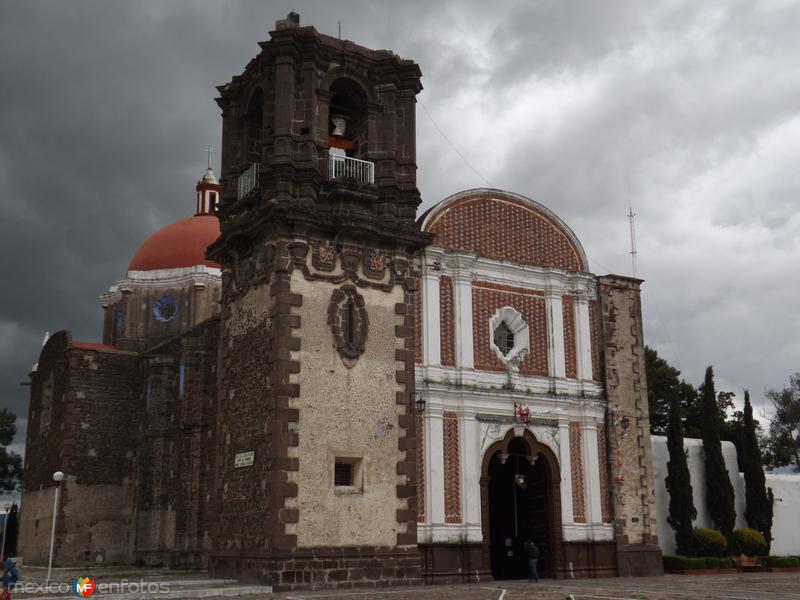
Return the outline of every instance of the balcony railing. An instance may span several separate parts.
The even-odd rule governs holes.
[[[338,155],[329,157],[328,167],[328,175],[330,180],[339,179],[351,179],[363,183],[374,183],[374,163],[372,162]]]
[[[246,196],[254,189],[258,186],[258,163],[254,163],[238,177],[237,186],[237,198],[240,199]]]

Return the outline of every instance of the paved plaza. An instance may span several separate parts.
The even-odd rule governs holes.
[[[563,600],[569,599],[580,600],[659,600],[663,599],[696,600],[702,599],[755,600],[800,599],[800,573],[738,573],[729,575],[690,576],[668,575],[662,577],[640,578],[591,579],[567,581],[544,580],[538,583],[529,583],[525,581],[508,581],[483,584],[448,586],[427,586],[403,590],[374,591],[366,590],[331,592],[273,594],[262,598],[281,598],[297,600],[308,598],[342,598],[388,600],[439,600],[517,600],[522,599]]]
[[[100,589],[91,597],[109,600],[136,600],[148,598],[176,599],[181,598],[235,598],[243,600],[314,600],[326,598],[341,600],[351,598],[357,600],[512,600],[532,599],[549,600],[708,600],[800,600],[800,573],[742,573],[696,576],[668,575],[661,577],[566,580],[543,580],[538,583],[523,581],[506,581],[470,584],[408,587],[377,590],[368,588],[306,592],[270,593],[267,587],[239,583],[232,580],[211,580],[202,572],[104,567],[77,572],[73,569],[54,569],[53,581],[65,583],[79,576],[90,576],[103,583],[125,580],[166,583],[169,591],[158,593],[103,593]],[[71,589],[53,593],[21,593],[14,597],[29,600],[60,599],[74,597]],[[45,569],[23,568],[26,580],[30,582],[44,582]]]

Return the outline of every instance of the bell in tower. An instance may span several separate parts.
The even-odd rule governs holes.
[[[263,581],[278,590],[360,585],[419,583],[421,566],[416,544],[416,442],[414,406],[415,282],[413,258],[432,238],[419,230],[416,219],[415,95],[421,90],[419,66],[386,50],[371,50],[302,26],[293,12],[274,31],[242,73],[220,88],[223,129],[219,239],[209,248],[208,257],[222,265],[221,359],[216,499],[221,513],[209,562],[215,575]]]

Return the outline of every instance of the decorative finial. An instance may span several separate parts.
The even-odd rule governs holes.
[[[207,147],[208,158],[207,163],[207,167],[208,169],[212,169],[211,160],[211,156],[214,151],[212,150],[212,146],[209,144]]]

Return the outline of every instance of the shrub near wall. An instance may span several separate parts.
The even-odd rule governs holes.
[[[723,557],[727,556],[727,542],[723,534],[716,530],[699,527],[694,529],[697,542],[697,546],[696,550],[699,557]]]
[[[766,561],[767,567],[771,569],[783,569],[800,570],[800,557],[792,556],[767,556]]]
[[[748,528],[740,528],[733,531],[733,545],[731,553],[734,555],[744,554],[745,556],[756,557],[765,556],[768,552],[768,545],[765,538],[759,531]]]

